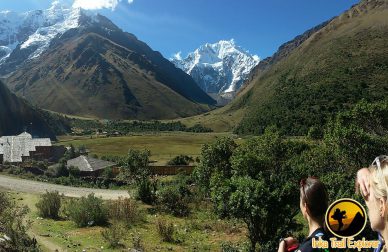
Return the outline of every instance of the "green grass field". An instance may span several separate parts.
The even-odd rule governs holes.
[[[66,136],[58,137],[59,141],[57,144],[67,146],[71,144],[75,146],[79,146],[84,145],[92,154],[96,154],[100,157],[109,155],[120,156],[125,156],[130,148],[135,149],[147,149],[151,151],[151,159],[162,165],[177,155],[189,155],[195,157],[199,156],[203,144],[213,142],[217,137],[228,136],[232,135],[229,133],[198,133],[176,132],[170,132],[164,133],[147,134],[147,133],[121,137],[100,138],[83,137]]]

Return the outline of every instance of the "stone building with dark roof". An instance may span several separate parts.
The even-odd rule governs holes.
[[[72,167],[77,168],[80,172],[81,176],[98,176],[107,168],[112,168],[117,165],[116,164],[112,162],[102,160],[94,158],[87,156],[82,155],[78,157],[67,161],[67,166],[68,168]]]

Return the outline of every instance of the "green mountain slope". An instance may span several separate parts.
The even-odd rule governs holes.
[[[257,69],[246,88],[236,100],[226,109],[224,114],[245,110],[245,114],[235,131],[244,134],[260,134],[267,125],[276,125],[287,134],[296,135],[306,134],[309,129],[314,126],[319,128],[335,113],[350,107],[362,99],[369,101],[387,101],[388,87],[388,0],[370,0],[361,2],[339,16],[335,18],[313,33],[285,57],[276,62],[266,69]]]

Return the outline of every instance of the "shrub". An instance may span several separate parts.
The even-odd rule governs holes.
[[[135,200],[132,200],[128,198],[119,198],[118,200],[110,202],[109,207],[109,216],[112,220],[124,223],[125,226],[128,227],[140,220],[143,219],[142,213],[141,213]]]
[[[119,222],[114,222],[110,227],[102,231],[101,234],[104,239],[109,245],[110,248],[117,248],[121,246],[122,246],[121,242],[125,233],[125,229],[122,224],[118,223]]]
[[[173,215],[178,216],[187,216],[190,212],[188,201],[187,197],[181,195],[177,188],[174,186],[169,186],[160,191],[160,194],[158,198],[158,202],[164,210],[165,210],[172,213]]]
[[[143,202],[147,204],[151,204],[155,203],[156,199],[157,181],[152,181],[148,178],[144,178],[137,183],[138,189],[138,191],[137,198]]]
[[[40,217],[47,218],[58,219],[61,206],[61,198],[58,192],[57,191],[53,192],[48,192],[48,190],[45,194],[41,195],[40,199],[36,206],[38,210],[38,214]]]
[[[175,157],[166,164],[169,165],[188,165],[192,162],[194,162],[194,159],[192,157],[185,155],[179,155]]]
[[[44,174],[49,177],[64,177],[69,175],[69,173],[68,171],[65,163],[61,162],[54,166],[50,167],[46,170]]]
[[[5,239],[0,242],[0,251],[21,251],[38,252],[39,250],[38,245],[36,240],[29,237],[27,233],[28,225],[25,220],[27,214],[29,210],[26,206],[20,206],[13,201],[4,193],[0,191],[0,232],[2,236],[5,235],[10,239]]]
[[[97,225],[103,225],[107,223],[108,212],[106,208],[103,203],[103,200],[94,196],[94,194],[91,194],[86,197],[83,197],[79,199],[74,199],[70,201],[67,207],[67,213],[71,220],[75,222],[78,227],[83,227]]]
[[[68,171],[69,175],[71,175],[75,177],[76,177],[80,176],[81,172],[79,169],[79,168],[73,166],[69,166],[71,167],[68,167]]]
[[[187,177],[183,176],[178,176],[178,178],[173,184],[164,186],[160,191],[158,197],[158,202],[163,209],[176,216],[186,216],[190,213],[189,202],[189,197],[191,194],[187,186]]]
[[[115,174],[112,167],[111,167],[104,169],[104,170],[101,176],[102,177],[108,179],[110,179],[115,178]]]
[[[174,225],[170,222],[164,219],[158,219],[156,224],[158,233],[164,242],[174,242],[174,236],[175,230]]]

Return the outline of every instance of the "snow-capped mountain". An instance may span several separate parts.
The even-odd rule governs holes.
[[[199,86],[207,93],[214,93],[223,95],[236,92],[247,78],[251,70],[261,61],[257,55],[252,55],[248,52],[237,45],[233,39],[228,41],[222,40],[213,44],[208,43],[200,47],[183,59],[178,52],[171,60],[176,66],[192,76]]]
[[[110,119],[170,119],[195,115],[208,111],[216,102],[199,87],[191,77],[135,36],[122,30],[109,19],[97,13],[70,7],[65,7],[56,1],[49,9],[20,14],[3,11],[0,25],[3,53],[0,65],[0,75],[10,90],[36,106],[60,113]]]
[[[62,34],[71,29],[79,26],[80,17],[83,15],[96,15],[79,8],[74,8],[66,6],[58,1],[54,1],[49,9],[45,10],[36,10],[23,13],[19,13],[10,11],[0,11],[0,65],[5,64],[8,60],[12,62],[12,66],[16,67],[23,62],[39,57],[49,46],[52,40],[58,35]],[[17,59],[9,59],[13,52],[17,53]],[[12,67],[6,73],[14,70]]]

